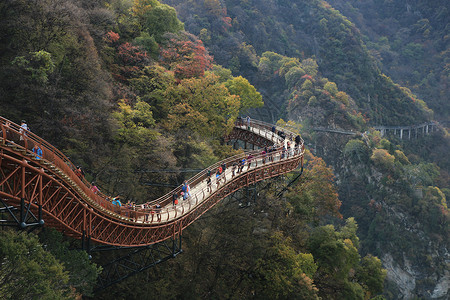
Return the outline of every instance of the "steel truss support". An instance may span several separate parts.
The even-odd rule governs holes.
[[[44,221],[42,211],[42,207],[43,206],[39,205],[37,215],[31,211],[31,204],[26,201],[22,198],[20,201],[20,206],[18,207],[11,205],[4,199],[0,198],[0,225],[5,226],[15,226],[21,229],[33,229],[40,226],[44,226]]]
[[[261,191],[265,190],[280,191],[276,194],[279,199],[287,189],[296,181],[301,177],[303,169],[301,169],[300,173],[291,180],[284,174],[274,177],[269,180],[265,181],[260,181],[245,187],[236,191],[228,196],[228,200],[231,202],[238,202],[240,208],[244,208],[248,207],[257,202]]]
[[[120,250],[121,256],[101,267],[104,269],[98,278],[98,284],[95,290],[97,292],[139,273],[149,268],[175,257],[183,251],[181,247],[181,234],[180,234],[165,241],[151,245],[140,247],[120,247],[102,246],[92,247],[91,252],[107,251],[116,250]]]
[[[283,196],[284,192],[288,190],[289,187],[293,184],[300,178],[303,173],[303,166],[301,166],[301,169],[298,175],[293,178],[286,186],[281,189],[281,190],[277,195],[277,197],[279,197]]]
[[[246,186],[234,192],[227,197],[229,202],[238,202],[240,208],[244,208],[250,206],[258,200],[259,191],[261,190],[261,182],[257,182],[248,186]]]

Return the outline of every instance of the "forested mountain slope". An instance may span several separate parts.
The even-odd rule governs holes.
[[[434,110],[436,119],[448,121],[450,111],[449,90],[449,74],[448,65],[450,61],[450,9],[447,1],[363,1],[348,1],[330,0],[329,3],[352,21],[361,31],[364,40],[370,52],[377,62],[383,72],[392,77],[394,81],[409,88],[422,99]]]
[[[445,129],[418,140],[401,141],[393,137],[383,137],[369,128],[374,125],[408,125],[417,124],[433,117],[433,113],[420,98],[426,98],[438,111],[437,117],[445,120],[448,113],[448,16],[448,11],[444,2],[412,1],[252,1],[187,1],[167,0],[178,12],[187,29],[201,37],[217,61],[231,69],[235,75],[244,73],[264,96],[266,107],[253,112],[270,120],[281,117],[303,123],[302,135],[316,153],[333,166],[336,173],[344,216],[355,216],[359,224],[363,251],[379,254],[388,270],[388,285],[386,296],[393,299],[426,298],[447,298],[450,280],[448,266],[449,213],[446,200],[449,196],[449,161],[446,154],[450,146],[448,133]],[[369,129],[367,133],[353,137],[313,132],[309,128],[318,126],[360,131]],[[395,82],[382,72],[396,78]],[[336,4],[337,11],[330,3]]]
[[[265,83],[260,84],[253,74],[256,70],[259,61],[258,56],[267,51],[301,59],[312,58],[317,61],[321,75],[336,83],[340,89],[349,94],[355,101],[361,113],[368,115],[370,124],[387,125],[411,124],[431,118],[432,114],[423,102],[404,88],[393,83],[389,77],[384,76],[364,45],[359,29],[346,18],[324,1],[216,1],[185,1],[170,0],[164,1],[176,7],[182,20],[189,31],[200,36],[214,55],[216,61],[240,74],[245,74],[259,88],[264,89]],[[274,96],[269,93],[267,97],[279,106],[284,103],[282,99],[270,99]]]
[[[222,138],[232,127],[238,115],[263,105],[262,96],[249,81],[236,72],[245,64],[256,70],[260,62],[247,60],[256,57],[251,46],[241,49],[245,55],[230,66],[235,72],[217,65],[200,38],[186,31],[174,8],[154,0],[114,0],[108,1],[76,0],[5,0],[0,3],[0,115],[17,122],[25,118],[31,130],[59,148],[84,169],[87,179],[94,181],[106,194],[122,196],[123,200],[139,204],[164,194],[185,178],[184,169],[203,168],[222,158],[236,154],[236,150],[224,144]],[[266,183],[256,201],[229,201],[207,214],[183,233],[183,247],[186,253],[158,268],[140,274],[95,296],[99,298],[147,298],[178,299],[182,298],[317,299],[373,298],[382,293],[386,271],[382,268],[380,259],[368,253],[362,255],[357,231],[358,225],[352,217],[343,220],[332,170],[322,159],[307,152],[303,179],[291,187],[281,199],[277,194],[290,178]],[[0,290],[0,298],[26,297],[35,298],[74,298],[91,295],[96,276],[101,270],[90,262],[87,255],[68,251],[69,245],[76,249],[79,241],[64,240],[45,229],[40,231],[40,242],[33,236],[2,231],[0,242],[0,277],[9,283],[19,282],[30,288],[18,291],[14,284],[4,284]],[[266,59],[260,70],[275,71],[287,62],[292,70],[292,88],[309,80],[304,89],[326,95],[318,100],[322,111],[327,99],[345,104],[339,117],[350,127],[364,125],[357,112],[352,112],[356,102],[317,72],[315,60],[284,58],[278,54],[266,53]],[[111,261],[117,253],[103,253],[94,259],[101,264]],[[261,72],[261,82],[280,81],[276,74]],[[426,119],[426,112],[407,101],[418,119]],[[222,33],[231,24],[225,15],[217,29]],[[14,264],[20,261],[21,272],[15,272]],[[28,249],[35,249],[36,256],[28,257]],[[214,0],[204,3],[214,10]],[[302,71],[314,72],[303,78]],[[295,131],[302,126],[293,123]],[[162,189],[156,184],[170,186]]]

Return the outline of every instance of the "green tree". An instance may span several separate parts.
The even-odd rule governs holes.
[[[102,269],[90,260],[89,256],[85,251],[75,250],[69,250],[69,242],[65,240],[60,232],[50,228],[44,228],[46,229],[40,232],[39,237],[44,249],[53,255],[63,264],[64,268],[69,274],[69,285],[76,289],[77,293],[87,296],[93,296],[93,289],[97,282],[97,278]]]
[[[11,62],[22,68],[26,71],[31,73],[31,78],[35,80],[40,83],[47,83],[49,75],[54,71],[55,67],[51,54],[48,52],[42,50],[40,51],[30,53],[29,59],[27,59],[23,56],[18,56]]]
[[[241,76],[239,76],[228,80],[225,84],[231,95],[238,95],[240,100],[240,112],[246,112],[249,108],[253,108],[262,107],[264,104],[262,100],[262,97],[260,93],[256,91],[255,87],[249,83],[249,81]]]
[[[312,277],[316,271],[317,267],[311,254],[299,253],[291,246],[291,239],[285,236],[280,232],[275,232],[270,239],[270,243],[264,255],[256,263],[256,270],[258,278],[256,285],[255,297],[263,299],[319,299],[317,293],[317,288],[313,285]]]
[[[172,104],[171,98],[167,96],[167,91],[175,85],[175,78],[173,72],[167,72],[166,68],[156,64],[151,66],[147,66],[142,69],[139,76],[129,79],[129,83],[135,92],[142,100],[149,104],[152,111],[152,115],[156,122],[166,119]]]
[[[140,36],[135,39],[135,44],[139,45],[140,46],[155,59],[156,59],[159,53],[159,46],[154,37],[152,36],[147,32],[142,32]]]
[[[152,128],[155,124],[150,106],[149,104],[139,99],[133,108],[123,101],[119,104],[119,110],[113,114],[119,125],[116,132],[116,139],[121,143],[125,143],[129,145],[134,145],[144,147],[150,142],[156,138],[157,132]]]
[[[381,268],[381,264],[373,264],[373,261],[369,260],[372,264],[367,267],[367,260],[363,260],[364,264],[360,267],[359,266],[360,257],[358,251],[359,243],[359,239],[356,235],[357,225],[353,218],[349,218],[339,232],[335,229],[333,225],[322,226],[314,229],[308,240],[308,248],[311,252],[318,266],[318,270],[314,278],[316,284],[319,289],[319,295],[325,299],[364,299],[365,293],[371,295],[379,291],[379,286],[371,281],[373,279],[382,281],[384,272]],[[360,276],[361,282],[357,281],[358,277],[355,274],[355,270],[359,268],[364,269]],[[364,275],[368,270],[372,270],[374,278],[370,278]]]
[[[181,129],[189,129],[197,132],[204,136],[222,136],[231,129],[238,114],[240,102],[238,97],[234,95],[230,95],[226,87],[218,82],[218,77],[212,73],[208,73],[203,78],[191,78],[182,80],[179,85],[175,86],[168,91],[167,96],[173,104],[170,109],[168,119],[162,124],[169,130],[174,131]]]
[[[299,214],[304,219],[317,222],[321,216],[330,215],[341,217],[339,210],[341,202],[338,198],[338,196],[334,182],[334,175],[330,167],[326,166],[325,162],[320,158],[313,156],[308,150],[305,155],[306,160],[301,182],[290,190],[286,195],[295,212]]]
[[[144,31],[148,32],[149,35],[154,37],[157,43],[161,43],[163,35],[167,32],[174,33],[184,30],[184,24],[178,20],[175,9],[172,7],[165,4],[160,4],[145,12],[143,16],[144,19],[143,28]]]
[[[333,82],[331,82],[329,81],[325,84],[323,89],[327,91],[333,96],[334,96],[338,93],[338,89],[336,84]]]
[[[387,170],[392,170],[392,169],[394,165],[395,158],[393,155],[389,154],[387,150],[383,149],[375,149],[373,152],[372,156],[370,157],[373,162],[376,166],[378,166]]]
[[[365,293],[365,299],[372,299],[373,296],[383,293],[384,282],[387,272],[386,270],[382,268],[382,264],[379,258],[373,256],[369,254],[362,259],[360,264],[356,269],[356,277],[358,281],[364,287]]]
[[[74,295],[69,285],[69,276],[68,272],[64,270],[64,266],[50,253],[45,251],[34,234],[27,234],[23,232],[18,233],[8,230],[4,230],[0,236],[0,258],[1,262],[0,269],[0,297],[3,299],[73,299]]]
[[[288,87],[289,88],[291,89],[295,87],[301,78],[301,77],[305,75],[306,73],[302,68],[298,67],[292,67],[285,75],[285,80]]]
[[[370,150],[364,142],[360,140],[355,139],[351,139],[353,140],[348,141],[344,148],[344,155],[349,158],[357,160],[364,163],[368,161],[370,153]]]

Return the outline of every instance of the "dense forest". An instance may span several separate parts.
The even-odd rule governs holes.
[[[180,184],[189,174],[183,169],[202,169],[239,151],[223,143],[222,137],[230,131],[237,117],[245,114],[282,125],[287,123],[300,133],[307,143],[304,174],[280,197],[278,192],[295,174],[261,184],[257,197],[248,203],[227,198],[183,232],[183,254],[95,294],[96,277],[114,254],[105,252],[90,259],[86,252],[75,250],[80,244],[47,227],[31,234],[3,229],[0,235],[0,297],[7,299],[69,299],[87,297],[99,299],[354,299],[445,299],[449,296],[450,276],[448,261],[449,213],[446,200],[450,196],[448,115],[449,51],[449,9],[445,1],[326,1],[146,0],[5,0],[0,3],[0,115],[17,123],[26,118],[31,130],[57,147],[85,170],[87,179],[96,182],[103,192],[140,204],[169,192],[171,187],[160,187],[150,183]],[[382,135],[373,126],[409,126],[433,120],[441,121],[437,131],[409,140]],[[313,130],[318,127],[343,130],[353,134],[344,136]],[[147,172],[151,169],[175,170],[179,172]]]

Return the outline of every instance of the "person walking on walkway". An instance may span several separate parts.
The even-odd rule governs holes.
[[[206,180],[207,186],[207,192],[211,193],[210,192],[212,191],[211,186],[211,177],[208,176]]]
[[[281,159],[284,159],[286,150],[285,146],[283,146],[281,155]]]
[[[35,158],[39,160],[40,159],[42,159],[43,155],[42,149],[37,145],[35,144],[33,148],[33,153],[35,154]]]
[[[287,142],[286,153],[288,159],[289,157],[289,156],[291,153],[290,149],[291,150],[290,142],[288,140]]]
[[[250,153],[247,158],[248,164],[248,166],[247,170],[249,170],[251,166],[251,162],[253,157]]]
[[[222,163],[221,166],[222,171],[221,174],[222,179],[223,178],[225,184],[226,180],[226,176],[225,173],[226,167],[226,163]]]
[[[238,168],[238,173],[241,173],[242,172],[246,162],[246,160],[247,159],[243,158],[240,163],[240,166]]]
[[[247,129],[250,130],[250,128],[251,120],[249,116],[247,114],[246,121],[247,125]]]
[[[173,206],[177,205],[178,203],[178,196],[177,192],[174,192],[172,196],[172,202]]]
[[[95,182],[91,182],[91,191],[95,192],[93,193],[96,194],[100,192],[100,191],[96,185],[95,186]]]
[[[21,123],[21,125],[19,129],[20,136],[19,138],[20,142],[24,144],[25,146],[25,140],[24,142],[26,135],[27,137],[27,131],[28,133],[29,129],[28,125],[27,125],[25,120],[22,120]]]
[[[217,189],[219,187],[220,183],[220,177],[219,168],[216,173],[216,181]]]
[[[190,191],[190,187],[186,180],[185,180],[182,187],[182,190],[184,193],[183,201],[184,200],[190,197],[191,196]]]
[[[161,221],[161,206],[159,202],[158,202],[155,207],[155,209],[157,216],[157,220],[160,221]]]
[[[77,176],[81,179],[83,179],[85,175],[85,174],[81,167],[79,166],[77,166],[75,172]]]
[[[232,170],[231,168],[232,174],[232,178],[234,178],[236,169],[237,168],[237,164],[235,161],[232,166]]]
[[[266,161],[267,151],[267,147],[265,147],[261,153],[262,157],[262,162],[264,165]]]

